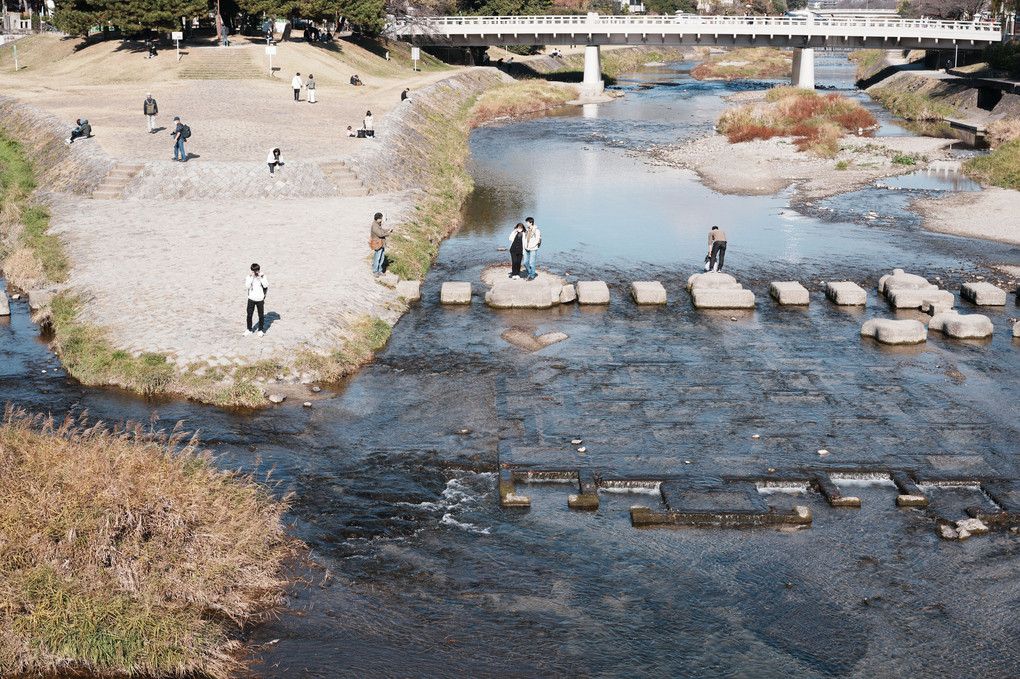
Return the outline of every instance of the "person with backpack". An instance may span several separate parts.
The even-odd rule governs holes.
[[[187,153],[185,149],[185,142],[191,135],[190,127],[181,123],[180,118],[175,116],[174,120],[175,124],[175,129],[170,133],[174,139],[174,161],[178,160],[178,154],[180,162],[187,162]]]
[[[537,251],[540,247],[542,238],[540,230],[535,226],[533,217],[529,217],[525,219],[526,227],[523,246],[524,250],[524,263],[527,274],[527,280],[534,280],[537,276],[536,267],[537,255]]]
[[[252,323],[253,311],[257,310],[258,318],[257,337],[264,337],[264,302],[269,286],[267,277],[260,272],[260,267],[259,263],[252,263],[250,269],[251,273],[246,277],[247,301],[247,328],[243,336],[249,336],[254,332]]]
[[[147,93],[146,98],[143,103],[143,113],[147,119],[148,130],[150,134],[155,132],[156,122],[156,118],[158,114],[158,106],[156,100],[152,97],[151,93]]]

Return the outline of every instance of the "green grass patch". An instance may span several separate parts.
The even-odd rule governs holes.
[[[1020,138],[1002,144],[988,154],[970,159],[964,165],[964,170],[967,175],[980,182],[1008,189],[1020,190]]]
[[[913,166],[917,164],[917,160],[913,156],[909,155],[901,155],[903,154],[892,157],[891,162],[896,165]]]
[[[760,48],[738,48],[721,55],[717,55],[693,68],[690,75],[699,80],[719,79],[723,80],[787,78],[791,75],[792,61],[790,52],[771,48],[764,47]]]
[[[235,379],[252,381],[258,379],[272,379],[281,374],[285,375],[289,374],[290,369],[281,362],[277,360],[264,359],[247,366],[243,366],[236,369],[234,373]]]
[[[227,677],[245,669],[236,638],[238,626],[259,620],[283,605],[283,588],[291,578],[286,568],[301,546],[285,534],[281,518],[287,506],[250,475],[218,471],[210,456],[176,432],[169,436],[137,426],[112,431],[67,420],[60,424],[8,408],[0,425],[0,467],[4,472],[4,491],[0,499],[0,630],[0,664],[4,676],[137,676],[164,678],[187,676]]]
[[[856,72],[855,76],[856,80],[861,80],[870,76],[877,65],[881,63],[885,57],[885,50],[868,49],[852,52],[848,57],[849,60],[857,64]]]
[[[325,356],[308,352],[298,355],[296,362],[297,369],[302,371],[309,370],[317,372],[322,380],[328,382],[336,382],[356,372],[363,364],[371,359],[376,351],[382,348],[388,340],[392,330],[391,326],[382,319],[362,314],[351,326],[342,346]]]
[[[888,110],[896,116],[911,121],[941,121],[947,118],[958,114],[956,109],[936,102],[931,98],[923,94],[911,92],[903,92],[888,88],[870,88],[867,92],[874,99],[879,102]]]
[[[840,160],[836,164],[835,169],[839,171],[843,171],[849,169],[849,162]]]

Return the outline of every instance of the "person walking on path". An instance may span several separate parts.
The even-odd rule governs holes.
[[[363,127],[365,130],[366,137],[374,137],[374,119],[371,111],[369,109],[366,113],[363,123]]]
[[[511,244],[509,249],[512,267],[508,278],[515,280],[520,280],[520,272],[523,253],[523,246],[525,231],[525,227],[523,223],[517,223],[510,235],[509,239]]]
[[[257,308],[258,316],[257,334],[259,338],[264,336],[264,302],[269,285],[267,277],[261,273],[259,264],[253,263],[250,268],[251,273],[246,277],[247,303],[247,329],[244,333],[244,337],[252,334],[253,330],[252,319],[253,313]]]
[[[299,71],[292,80],[292,86],[294,93],[294,101],[300,101],[300,96],[301,88],[303,86]]]
[[[374,252],[373,265],[373,274],[378,276],[383,274],[383,268],[385,261],[385,242],[387,237],[393,230],[383,226],[383,214],[380,212],[376,212],[371,225],[370,238],[370,245]]]
[[[171,134],[174,139],[174,160],[179,160],[182,162],[187,162],[187,153],[185,149],[185,141],[190,134],[190,128],[183,124],[178,116],[174,118],[175,128]]]
[[[315,90],[316,86],[313,74],[309,74],[308,78],[305,84],[307,91],[307,96],[308,102],[312,104],[316,103],[315,96]]]
[[[725,233],[716,226],[712,226],[708,240],[709,244],[710,268],[711,271],[720,272],[723,270],[723,265],[727,243],[727,238]]]
[[[537,251],[540,247],[542,238],[540,230],[535,226],[533,217],[529,217],[525,219],[526,227],[523,246],[524,252],[524,263],[527,274],[527,280],[534,280],[537,276],[536,268],[537,256]]]
[[[147,119],[148,130],[150,134],[155,132],[156,122],[156,118],[158,114],[158,106],[156,100],[152,97],[151,93],[147,93],[146,98],[143,103],[143,113]]]
[[[281,156],[281,149],[277,147],[272,149],[267,156],[267,162],[271,176],[275,174],[275,169],[284,165]]]

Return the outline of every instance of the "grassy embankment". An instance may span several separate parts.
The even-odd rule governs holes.
[[[244,649],[235,634],[239,628],[277,610],[283,603],[283,589],[292,577],[285,571],[302,546],[285,534],[281,521],[287,500],[276,500],[250,476],[216,469],[209,456],[176,432],[168,438],[137,426],[121,431],[32,418],[8,408],[0,428],[0,473],[4,480],[0,504],[0,671],[3,676],[67,676],[228,677],[245,668]]]
[[[649,63],[679,61],[689,57],[683,50],[672,48],[643,50],[635,49],[604,49],[600,51],[600,63],[604,80],[607,85],[615,84],[615,79],[619,74],[629,72]],[[584,66],[584,52],[564,55],[562,67],[543,73],[540,77],[559,82],[582,82]],[[707,56],[708,50],[704,47],[702,55]]]
[[[941,104],[929,96],[923,93],[898,91],[890,88],[869,88],[868,94],[894,115],[909,121],[939,122],[958,114],[955,108]]]
[[[848,56],[848,60],[856,63],[855,79],[858,81],[862,80],[874,74],[874,70],[877,65],[882,62],[885,57],[886,50],[871,49],[854,51]]]
[[[717,55],[693,68],[690,75],[699,80],[769,79],[790,77],[792,66],[791,53],[773,48],[738,48],[721,55]]]
[[[758,102],[730,108],[723,112],[717,124],[718,129],[732,143],[783,136],[794,137],[797,148],[821,157],[832,158],[839,152],[839,138],[848,133],[855,133],[860,129],[869,129],[877,124],[874,117],[856,102],[838,94],[820,95],[813,91],[786,86],[780,86],[767,91],[765,103]]]
[[[975,157],[964,163],[964,171],[977,181],[1009,189],[1020,190],[1020,119],[1002,119],[992,123],[988,126],[986,138],[993,150],[987,155]]]

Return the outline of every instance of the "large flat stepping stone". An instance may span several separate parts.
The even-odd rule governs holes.
[[[571,303],[577,300],[577,292],[575,286],[572,284],[563,284],[560,290],[559,300],[561,304]]]
[[[1005,305],[1007,296],[1005,291],[990,283],[981,281],[983,282],[970,282],[964,283],[961,289],[961,296],[965,299],[976,305],[983,306],[1001,306]]]
[[[687,290],[692,291],[696,289],[741,289],[742,286],[738,283],[734,277],[724,273],[714,272],[707,272],[705,273],[697,273],[690,276],[687,282]]]
[[[993,333],[994,327],[990,320],[987,316],[976,314],[961,315],[954,311],[950,311],[934,315],[929,323],[929,330],[941,332],[950,338],[966,339],[990,337]]]
[[[494,308],[547,308],[560,303],[561,285],[550,286],[533,281],[508,279],[494,282],[493,287],[484,295],[486,304]]]
[[[631,289],[632,295],[636,303],[640,305],[661,305],[667,303],[667,297],[666,290],[660,282],[656,281],[636,281],[632,283]]]
[[[1014,338],[1020,338],[1020,320],[1013,325],[1012,332],[1012,334]]]
[[[472,292],[471,283],[467,282],[443,282],[441,289],[440,300],[442,304],[471,304]]]
[[[928,280],[918,275],[905,273],[904,269],[894,269],[892,274],[883,275],[879,280],[878,289],[880,293],[887,296],[894,290],[923,290],[935,288]]]
[[[770,284],[770,295],[781,305],[808,305],[810,301],[808,290],[797,281],[775,281]]]
[[[610,300],[609,290],[607,284],[603,281],[579,281],[577,284],[577,299],[579,304],[586,305],[600,305],[609,304]]]
[[[755,296],[751,290],[743,289],[728,289],[696,288],[691,293],[694,306],[698,308],[709,309],[753,309],[755,304]]]
[[[407,280],[397,282],[396,287],[397,296],[402,298],[409,302],[419,301],[421,297],[420,287],[421,285],[420,281],[415,281]]]
[[[826,283],[825,293],[828,298],[837,305],[846,306],[858,306],[865,305],[867,300],[867,292],[861,287],[855,283],[850,281],[844,281],[840,282],[830,282]]]
[[[934,307],[947,310],[952,308],[955,302],[955,298],[952,292],[938,289],[934,286],[927,290],[911,289],[894,289],[887,293],[887,298],[892,306],[897,309],[910,308]]]
[[[908,344],[917,344],[925,342],[927,337],[927,328],[918,320],[870,319],[863,324],[861,331],[862,336],[872,337],[880,343],[893,345]]]
[[[0,317],[9,316],[11,315],[10,307],[9,302],[7,295],[5,291],[0,291]]]

